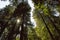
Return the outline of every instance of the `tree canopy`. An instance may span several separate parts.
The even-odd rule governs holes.
[[[10,4],[4,8],[2,9],[0,9],[0,40],[60,40],[60,4],[59,6],[60,2],[59,4],[60,0],[31,0],[34,4],[34,9],[32,13],[33,15],[33,17],[36,23],[36,27],[34,27],[33,23],[31,21],[31,8],[29,4],[28,5],[28,0],[9,0],[10,2]],[[3,0],[1,1],[5,1],[7,0]]]

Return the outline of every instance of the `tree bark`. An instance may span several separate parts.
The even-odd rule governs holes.
[[[42,19],[47,29],[47,30],[49,33],[52,39],[53,40],[55,40],[53,36],[48,27],[48,26],[45,21],[42,15],[43,14],[38,13],[39,17],[40,15]]]

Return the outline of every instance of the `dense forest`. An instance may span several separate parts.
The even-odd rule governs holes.
[[[32,12],[33,16],[32,16],[34,20],[34,22],[37,24],[32,23],[31,16],[31,9],[32,9],[30,5],[29,4],[28,0],[9,0],[10,4],[1,9],[0,10],[0,40],[60,40],[60,0],[30,0],[32,1],[31,6],[33,2],[34,8],[34,10]],[[8,1],[6,0],[0,0],[3,1]]]

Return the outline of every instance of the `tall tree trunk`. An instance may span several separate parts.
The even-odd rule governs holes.
[[[38,13],[39,18],[41,16],[42,19],[50,35],[52,39],[53,40],[55,40],[53,36],[48,27],[48,26],[45,21],[42,15],[43,14]]]
[[[21,29],[20,36],[20,40],[28,40],[27,35],[27,23],[26,25],[27,21],[24,21],[27,19],[26,14],[27,13],[24,13],[22,19]]]
[[[59,30],[52,19],[50,19],[52,18],[48,16],[48,18],[51,22],[53,26],[55,29],[56,32],[57,30],[58,35],[59,36],[54,39],[59,40],[60,36],[60,31]]]
[[[12,26],[7,36],[7,39],[5,40],[13,40],[14,38],[15,31],[14,31],[16,24],[12,25]]]
[[[59,34],[60,34],[60,31],[59,30],[51,18],[51,17],[48,16],[48,17],[50,20],[52,24]]]
[[[51,13],[49,5],[48,7],[49,3],[47,6],[49,12],[49,16],[47,16],[48,18],[51,22],[53,26],[59,35],[59,36],[54,39],[59,40],[60,36],[60,30],[56,27],[58,26],[54,23],[55,21],[55,19],[53,22],[52,18],[54,19],[55,18],[51,17],[52,16]]]
[[[52,16],[51,13],[49,5],[48,7],[49,3],[47,6],[49,12],[49,16],[47,16],[50,20],[52,24],[59,34],[60,34],[60,31],[57,27],[54,22],[51,18],[50,16]],[[54,19],[54,18],[53,17],[53,19]]]
[[[0,31],[0,38],[1,36],[2,35],[4,31],[7,26],[8,22],[6,23],[1,21],[0,28],[1,28]]]

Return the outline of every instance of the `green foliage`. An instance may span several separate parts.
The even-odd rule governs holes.
[[[49,4],[50,2],[49,0],[46,0],[47,2],[46,2],[47,5],[44,4],[44,2],[42,2],[42,4],[40,3],[40,0],[36,1],[33,0],[34,3],[35,3],[35,9],[33,13],[34,14],[33,16],[36,22],[36,24],[37,25],[35,29],[38,36],[41,37],[42,40],[52,40],[51,37],[47,29],[46,29],[46,26],[48,27],[49,30],[51,33],[54,39],[58,39],[59,40],[59,38],[58,38],[59,36],[58,36],[59,34],[57,29],[58,29],[58,25],[55,24],[56,20],[55,20],[55,17],[51,17],[55,15],[52,15],[51,8],[53,12],[53,7]],[[56,9],[59,9],[59,7],[56,7]],[[45,22],[42,21],[44,19]],[[49,7],[48,5],[50,5]],[[43,11],[41,12],[41,11]],[[41,16],[42,15],[42,17]],[[44,17],[42,18],[42,17]],[[57,27],[55,28],[55,27]],[[40,14],[39,14],[40,13]],[[52,16],[51,16],[52,15]],[[49,18],[50,17],[50,18]],[[55,20],[55,21],[54,21]],[[45,24],[46,23],[46,24]],[[58,23],[57,23],[58,24]],[[46,25],[46,26],[45,25]],[[57,28],[57,29],[56,29]]]
[[[20,38],[18,37],[16,37],[16,40],[20,40]]]
[[[51,1],[50,0],[32,0],[33,1],[35,6],[34,7],[35,7],[35,10],[33,11],[33,17],[34,17],[36,24],[36,27],[34,28],[31,22],[31,20],[30,20],[30,13],[29,13],[31,8],[30,8],[30,6],[27,4],[27,2],[22,2],[19,4],[18,0],[10,0],[11,4],[7,6],[3,9],[0,12],[2,14],[0,16],[1,21],[0,21],[0,30],[1,30],[1,34],[0,34],[0,37],[2,37],[1,40],[20,40],[20,37],[17,37],[18,34],[20,34],[21,38],[22,38],[22,36],[21,35],[23,35],[23,38],[26,38],[25,40],[27,39],[26,37],[28,37],[28,40],[53,40],[54,39],[54,40],[60,40],[60,16],[57,17],[53,15],[52,15],[52,12],[54,8],[57,9],[58,12],[60,13],[60,5],[56,5],[56,8],[51,5],[53,3],[51,3],[53,0]],[[16,22],[17,19],[20,19],[21,22],[18,25]],[[23,29],[22,30],[19,30],[20,27],[22,28],[23,27]],[[47,5],[45,5],[45,1]],[[28,30],[28,34],[27,34],[27,30]],[[21,40],[23,40],[23,39],[21,39]],[[24,1],[24,0],[21,0]],[[24,25],[24,24],[26,24]],[[29,28],[27,29],[27,28]],[[48,29],[50,29],[48,30]],[[21,32],[22,32],[22,33]],[[20,33],[21,33],[21,34]],[[25,36],[26,35],[26,36]],[[27,35],[28,35],[28,36]]]

